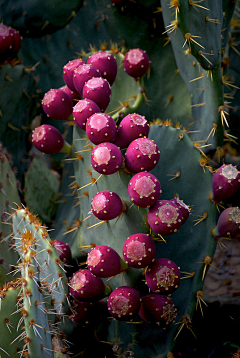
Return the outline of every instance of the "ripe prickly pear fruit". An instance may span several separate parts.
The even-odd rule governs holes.
[[[86,130],[86,125],[88,118],[92,116],[93,114],[101,112],[100,108],[99,107],[94,101],[86,99],[84,99],[79,101],[78,101],[76,105],[73,108],[73,119],[75,122],[81,129]]]
[[[214,173],[212,181],[212,200],[216,203],[218,203],[230,197],[236,193],[240,186],[240,172],[231,164],[226,164],[228,165],[223,165]]]
[[[128,193],[131,200],[135,205],[142,207],[146,207],[154,205],[160,197],[162,191],[161,186],[159,181],[153,174],[146,172],[141,172],[134,175],[129,182],[128,187]]]
[[[73,80],[74,70],[85,63],[86,62],[81,59],[76,59],[69,61],[63,68],[63,77],[64,81],[68,87],[71,91],[76,92],[76,89],[73,83]]]
[[[161,235],[166,236],[170,235],[176,232],[180,227],[182,223],[182,214],[180,208],[176,204],[169,200],[161,200],[156,202],[156,204],[149,208],[148,215],[148,222],[150,226],[154,232]]]
[[[174,305],[170,298],[164,295],[152,294],[140,298],[142,301],[140,306],[139,315],[145,322],[150,323],[156,323],[160,325],[160,326],[164,326],[174,322],[177,315],[177,310]]]
[[[11,56],[13,47],[14,47],[14,37],[12,32],[11,34],[11,28],[1,23],[0,26],[0,63],[3,63]]]
[[[149,67],[149,60],[148,56],[145,51],[141,49],[135,48],[136,49],[132,49],[127,52],[124,58],[124,66],[126,73],[132,77],[136,78],[140,78],[144,76],[144,75],[147,71]]]
[[[108,106],[110,102],[111,96],[111,89],[109,84],[107,80],[101,77],[96,77],[92,78],[86,82],[83,88],[83,98],[91,99],[95,102],[96,102],[100,109],[104,112],[105,110]]]
[[[141,304],[139,292],[135,289],[131,287],[126,286],[122,286],[120,287],[115,289],[110,295],[107,302],[109,313],[115,318],[119,320],[131,320],[138,312]]]
[[[86,301],[95,302],[103,298],[105,293],[105,287],[104,283],[101,278],[96,276],[93,274],[87,269],[81,269],[83,270],[79,270],[73,274],[69,281],[69,292],[74,298],[79,300],[82,301]]]
[[[82,96],[83,92],[83,88],[86,82],[92,78],[95,77],[101,77],[100,71],[93,65],[91,64],[84,64],[75,69],[73,76],[73,83],[76,91]]]
[[[87,302],[76,300],[75,299],[71,308],[73,312],[73,314],[69,317],[73,322],[77,324],[81,322],[82,323],[87,323],[87,318],[89,315],[89,310],[90,312],[94,305],[95,304],[91,302]]]
[[[109,115],[105,113],[96,113],[87,119],[86,128],[86,133],[91,142],[95,144],[99,144],[103,142],[113,142],[116,136],[117,132],[117,126],[113,118]]]
[[[127,269],[127,265],[121,258],[117,252],[112,248],[108,246],[104,245],[99,245],[92,248],[88,254],[86,263],[89,270],[95,275],[99,277],[105,278],[117,275],[123,271]]]
[[[190,214],[191,209],[189,209],[191,208],[187,205],[181,200],[177,197],[171,200],[171,201],[176,204],[178,204],[176,205],[180,208],[182,215],[182,220],[181,225],[183,225],[186,221],[188,218]]]
[[[64,86],[59,88],[59,89],[63,91],[67,94],[68,94],[72,101],[72,106],[74,106],[81,98],[80,94],[77,92],[71,91],[67,85]]]
[[[117,74],[117,64],[116,60],[113,55],[108,52],[101,51],[93,53],[88,59],[86,63],[94,65],[100,72],[102,77],[106,79],[109,83],[111,87],[114,82]]]
[[[127,262],[130,267],[139,268],[143,268],[152,264],[155,259],[156,253],[156,246],[154,242],[151,237],[143,233],[138,233],[132,235],[128,237],[126,241],[124,242],[122,251],[124,260]]]
[[[121,151],[117,146],[112,143],[108,142],[104,142],[106,143],[101,143],[94,147],[91,154],[91,164],[94,169],[95,170],[99,173],[106,175],[110,175],[116,172],[121,168],[123,161],[123,159]]]
[[[145,117],[135,113],[133,113],[128,115],[123,118],[119,125],[116,140],[115,138],[114,143],[122,149],[126,147],[134,140],[140,137],[143,137],[148,135],[149,131],[149,125]]]
[[[149,171],[153,169],[157,164],[160,158],[160,151],[156,143],[152,139],[144,137],[145,138],[138,138],[131,142],[126,151],[125,156],[125,166],[127,170],[131,173],[136,173],[142,171]]]
[[[94,196],[92,200],[91,205],[92,212],[98,219],[103,220],[110,220],[114,219],[120,215],[122,213],[123,209],[123,204],[119,196],[115,193],[114,192],[105,190],[106,191],[101,191]]]
[[[68,118],[72,113],[72,101],[68,94],[63,91],[59,89],[51,89],[51,90],[47,92],[44,96],[42,101],[42,105],[43,109],[47,115],[54,119],[59,120],[68,120]]]
[[[10,59],[11,59],[15,58],[17,54],[20,50],[21,48],[22,40],[19,32],[16,30],[12,28],[10,28],[10,34],[13,35],[14,40],[13,41],[13,46],[11,50],[11,54]]]
[[[223,237],[227,237],[231,238],[240,237],[240,211],[239,207],[232,207],[224,210],[220,215],[218,219],[217,225],[213,231],[212,232],[215,238]]]
[[[158,293],[164,293],[168,294],[171,293],[177,289],[180,283],[180,270],[178,266],[172,261],[166,258],[158,258],[148,267],[145,274],[146,282],[148,286],[153,292]]]
[[[70,248],[68,244],[63,242],[59,240],[53,240],[53,243],[58,255],[60,259],[63,263],[67,264],[71,261],[72,257],[71,249]]]
[[[69,152],[71,148],[69,144],[65,142],[60,132],[54,127],[50,125],[45,124],[35,128],[35,129],[32,133],[32,141],[34,146],[40,151],[46,154],[52,154],[57,153],[61,151],[65,152]]]

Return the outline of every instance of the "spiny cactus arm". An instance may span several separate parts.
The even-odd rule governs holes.
[[[68,289],[66,281],[66,277],[65,273],[55,249],[53,243],[50,239],[47,231],[45,227],[43,227],[40,221],[26,209],[17,209],[12,217],[13,223],[13,228],[15,236],[21,239],[16,243],[16,247],[21,257],[25,245],[35,252],[35,260],[39,268],[39,277],[49,296],[51,296],[51,300],[54,304],[54,308],[59,316],[66,312],[68,307],[67,298]],[[36,244],[37,248],[31,247]]]
[[[9,219],[15,205],[19,204],[20,200],[17,187],[17,183],[15,175],[12,167],[10,161],[9,155],[5,149],[0,148],[0,205],[1,209],[0,226],[0,285],[2,285],[7,281],[8,281],[14,278],[10,273],[12,266],[18,259],[18,254],[12,250],[10,250],[12,243],[10,239],[12,235],[12,227]]]
[[[15,358],[19,357],[19,351],[23,349],[24,342],[19,340],[18,336],[22,333],[18,329],[18,323],[21,322],[22,315],[20,307],[19,297],[20,289],[19,285],[16,282],[12,281],[7,283],[1,288],[0,293],[1,296],[0,315],[1,332],[0,339],[0,353],[2,356],[6,355]]]

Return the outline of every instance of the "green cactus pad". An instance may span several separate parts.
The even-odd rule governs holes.
[[[58,196],[58,192],[60,187],[60,183],[59,179],[47,166],[42,159],[35,157],[32,161],[29,168],[25,174],[25,197],[26,203],[30,208],[33,213],[38,215],[45,223],[49,223],[56,211],[56,204]]]

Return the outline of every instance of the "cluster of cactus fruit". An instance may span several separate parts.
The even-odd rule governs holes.
[[[124,54],[103,50],[69,61],[63,68],[64,87],[49,90],[43,97],[42,108],[51,121],[73,124],[73,144],[69,144],[57,128],[49,124],[40,125],[32,132],[32,144],[44,154],[64,153],[66,162],[73,162],[75,181],[70,185],[78,195],[79,205],[73,205],[71,212],[80,207],[80,215],[72,227],[54,240],[49,237],[47,228],[29,209],[22,206],[16,190],[16,183],[6,155],[0,152],[0,202],[2,210],[0,227],[1,241],[0,291],[1,309],[0,355],[61,358],[73,353],[87,355],[89,348],[77,339],[80,349],[69,346],[66,335],[87,326],[87,322],[99,322],[99,326],[87,331],[94,341],[112,349],[103,355],[125,357],[131,355],[165,357],[172,351],[175,339],[184,326],[192,332],[191,316],[203,301],[202,285],[208,267],[212,265],[212,260],[216,245],[223,238],[238,238],[240,234],[240,207],[230,207],[222,211],[216,226],[216,207],[220,210],[222,202],[236,194],[240,185],[240,172],[232,165],[224,165],[215,172],[208,166],[205,154],[180,125],[172,127],[170,122],[157,120],[149,125],[150,119],[137,113],[146,95],[142,78],[150,68],[147,53],[137,47]],[[219,7],[206,0],[206,7],[196,1],[162,1],[162,9],[167,31],[171,38],[179,68],[181,73],[184,63],[191,63],[188,77],[185,73],[192,99],[193,115],[204,133],[213,126],[207,140],[216,132],[219,146],[221,138],[220,116],[224,126],[225,110],[219,80],[221,33],[217,19],[205,18],[203,13],[210,10],[221,20]],[[5,63],[15,57],[21,43],[20,34],[0,24],[0,62]],[[208,44],[204,35],[199,43],[195,39],[196,24],[204,22],[216,30],[218,41]],[[127,91],[131,85],[135,92],[133,98],[117,98],[120,87]],[[131,2],[123,2],[119,7],[112,0],[114,12],[106,20],[124,11]],[[191,30],[185,22],[185,14],[200,13]],[[182,45],[189,47],[185,61],[181,61]],[[55,26],[51,19],[41,29],[42,33]],[[106,311],[101,323],[96,319],[103,307]],[[76,267],[76,258],[84,262],[85,268]],[[132,349],[132,334],[136,337],[138,345]],[[69,214],[67,208],[63,214],[66,222]],[[210,51],[203,53],[200,42]],[[203,83],[203,88],[195,82],[194,77]],[[181,42],[181,54],[175,43]],[[214,107],[209,108],[208,95]],[[17,203],[17,208],[12,210],[13,203]],[[11,37],[4,39],[7,31]],[[195,56],[200,66],[195,66]],[[119,74],[124,66],[125,74]],[[181,31],[185,34],[183,42]],[[116,109],[116,103],[122,106]]]

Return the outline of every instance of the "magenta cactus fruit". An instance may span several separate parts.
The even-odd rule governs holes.
[[[57,253],[60,259],[63,263],[67,264],[71,261],[72,257],[71,249],[70,248],[68,244],[63,242],[59,240],[53,240],[53,243]]]
[[[121,149],[126,147],[134,140],[140,137],[143,137],[148,135],[149,131],[149,125],[145,117],[140,115],[136,113],[132,113],[123,118],[119,125],[116,140],[115,138],[114,144],[115,144],[121,148]]]
[[[42,106],[45,113],[52,118],[58,120],[68,120],[69,117],[72,113],[72,101],[68,94],[63,91],[64,90],[56,89],[52,89],[46,93],[43,98],[42,102]]]
[[[75,89],[80,94],[82,95],[83,93],[83,88],[86,82],[94,77],[101,77],[100,71],[93,65],[91,64],[83,64],[83,65],[76,68],[73,75],[73,82]]]
[[[63,77],[64,81],[68,87],[71,91],[76,92],[76,89],[73,83],[73,80],[74,70],[85,63],[86,62],[81,59],[76,59],[69,61],[63,68]]]
[[[11,28],[1,23],[0,26],[0,63],[3,63],[11,56],[13,47],[14,47],[14,37],[12,32],[11,34]]]
[[[109,296],[107,304],[109,312],[113,317],[119,320],[131,320],[138,312],[140,308],[141,301],[140,300],[140,296],[139,292],[135,289],[131,287],[126,286],[122,286],[120,287],[115,289]]]
[[[212,200],[216,203],[218,203],[230,197],[236,193],[240,186],[240,172],[231,164],[226,164],[228,165],[223,165],[214,173],[212,181]]]
[[[82,323],[88,323],[89,312],[89,310],[90,312],[94,305],[95,304],[91,302],[87,302],[76,300],[74,300],[72,307],[73,314],[68,317],[73,321],[73,322],[77,324],[81,322]]]
[[[127,170],[131,173],[136,173],[142,171],[149,171],[153,169],[157,164],[160,158],[160,151],[155,141],[149,138],[143,137],[145,138],[138,138],[131,142],[126,151],[125,156],[125,166]]]
[[[101,51],[93,53],[88,59],[86,63],[94,65],[100,72],[102,77],[106,79],[109,83],[111,87],[114,82],[117,74],[117,64],[116,60],[113,55],[108,52]]]
[[[78,126],[79,127],[83,130],[86,130],[86,125],[88,118],[92,116],[93,114],[101,112],[100,108],[99,107],[94,101],[86,99],[85,99],[78,101],[78,102],[73,108],[73,119]]]
[[[123,204],[119,196],[115,193],[111,191],[105,190],[106,191],[101,191],[94,196],[91,203],[91,208],[93,213],[98,219],[103,220],[110,220],[114,219],[120,215],[122,213],[123,209]]]
[[[170,298],[164,295],[151,294],[141,298],[141,304],[139,312],[139,316],[147,323],[154,323],[158,324],[162,326],[168,325],[174,322],[177,315],[177,310],[174,305]]]
[[[124,242],[122,251],[124,260],[127,262],[130,267],[139,268],[143,268],[150,265],[155,259],[156,253],[156,246],[154,242],[151,237],[146,234],[142,233],[138,233],[132,235],[128,237],[126,241]]]
[[[136,78],[140,78],[144,76],[144,75],[147,71],[149,67],[149,60],[148,56],[145,51],[141,49],[136,48],[128,51],[124,58],[124,66],[126,73],[132,77]]]
[[[167,294],[171,293],[177,289],[180,283],[180,268],[172,261],[166,258],[158,258],[148,267],[145,274],[146,282],[151,291],[158,293],[167,293]]]
[[[10,58],[15,58],[20,49],[21,49],[22,41],[20,34],[16,29],[10,28],[10,33],[13,37],[13,45],[11,49],[11,54]]]
[[[111,96],[111,89],[109,84],[107,80],[101,77],[95,77],[93,78],[92,78],[86,82],[83,88],[83,98],[85,98],[90,99],[97,103],[97,104],[103,112],[105,111],[110,102]]]
[[[74,106],[81,98],[80,94],[77,92],[71,91],[67,85],[60,87],[59,89],[63,91],[67,94],[68,94],[72,101],[72,106]]]
[[[162,192],[160,183],[158,179],[152,174],[147,172],[141,172],[134,175],[129,182],[128,187],[128,193],[131,200],[135,205],[142,207],[146,207],[154,205],[160,197]]]
[[[54,127],[50,125],[45,124],[36,128],[32,133],[32,141],[34,146],[40,151],[46,154],[52,154],[60,152],[63,148],[65,144],[65,142],[60,132]]]
[[[113,118],[109,115],[105,113],[96,113],[87,119],[86,128],[86,133],[91,142],[95,144],[99,144],[103,142],[111,142],[115,139],[117,132],[117,126]]]
[[[93,274],[87,269],[81,269],[83,270],[79,270],[73,274],[69,281],[69,292],[74,298],[79,300],[82,301],[86,301],[95,302],[99,300],[104,297],[105,291],[105,286],[103,280],[99,277],[98,277]]]
[[[149,208],[148,215],[148,222],[150,226],[154,232],[161,235],[166,236],[170,235],[176,232],[180,227],[182,223],[182,214],[180,208],[176,204],[169,200],[161,200],[156,202],[156,204]]]
[[[190,207],[177,197],[171,200],[173,203],[177,204],[177,205],[180,209],[182,214],[181,225],[183,225],[186,221],[188,218],[190,214],[191,209],[190,208]]]
[[[123,161],[123,159],[121,151],[117,146],[112,143],[108,142],[104,142],[106,143],[101,143],[94,147],[91,154],[91,164],[94,169],[95,170],[99,173],[106,175],[110,175],[116,172],[121,168]]]
[[[125,262],[121,258],[117,252],[112,248],[108,246],[104,245],[99,245],[92,248],[88,254],[86,263],[89,270],[95,275],[99,277],[105,278],[113,276],[120,274],[124,270],[126,270],[127,266]]]
[[[222,237],[226,237],[233,238],[240,237],[240,211],[239,207],[232,207],[224,210],[219,216],[216,228],[213,231],[213,235],[217,238]]]

